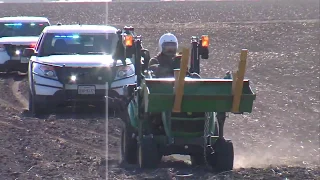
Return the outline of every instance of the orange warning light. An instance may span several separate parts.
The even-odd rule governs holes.
[[[131,47],[133,44],[133,37],[130,35],[126,35],[125,38],[125,45],[129,47]]]
[[[201,37],[202,43],[202,47],[208,47],[209,45],[209,39],[208,35],[202,35]]]

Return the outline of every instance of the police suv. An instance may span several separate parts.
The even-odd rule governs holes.
[[[22,51],[23,53],[24,48],[34,47],[38,39],[38,38],[42,31],[46,26],[50,26],[50,23],[48,19],[44,17],[35,17],[22,16],[18,17],[4,17],[0,18],[0,72],[5,72],[16,71],[27,72],[29,59],[21,57]]]
[[[106,95],[115,97],[123,95],[123,86],[130,84],[134,84],[136,80],[135,70],[132,62],[132,58],[126,58],[122,61],[113,56],[118,49],[119,42],[123,42],[119,35],[118,31],[115,27],[103,25],[60,25],[47,26],[41,34],[35,48],[31,48],[25,49],[23,55],[30,58],[28,74],[29,82],[29,110],[34,114],[40,113],[45,109],[53,108],[58,105],[65,105],[77,103],[91,104],[96,105],[101,103],[105,103]]]

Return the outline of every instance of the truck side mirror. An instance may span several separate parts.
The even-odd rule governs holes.
[[[28,48],[24,49],[22,56],[25,57],[30,57],[36,55],[35,49],[31,48]]]

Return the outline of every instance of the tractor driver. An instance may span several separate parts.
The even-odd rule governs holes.
[[[167,34],[162,35],[159,40],[159,44],[160,52],[154,57],[150,59],[149,64],[148,70],[149,70],[153,71],[154,75],[159,78],[160,77],[173,77],[174,75],[174,69],[176,69],[180,68],[180,63],[181,55],[177,55],[178,45],[178,40],[175,35],[174,35],[170,33],[165,33]],[[188,75],[194,78],[202,78],[196,73],[188,73]]]

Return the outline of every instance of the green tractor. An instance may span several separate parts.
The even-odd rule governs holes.
[[[123,162],[131,164],[138,164],[140,168],[156,168],[160,162],[163,156],[175,154],[190,155],[192,165],[206,165],[219,172],[233,170],[234,155],[233,142],[224,138],[224,125],[228,112],[239,114],[252,112],[253,102],[256,97],[249,84],[249,80],[243,78],[245,69],[246,55],[246,50],[242,50],[239,69],[237,73],[228,73],[224,78],[208,79],[185,77],[188,64],[190,61],[190,66],[189,73],[193,72],[200,73],[200,59],[208,59],[208,47],[209,41],[208,36],[202,36],[202,38],[192,37],[191,44],[191,57],[189,60],[189,49],[184,49],[182,53],[182,57],[179,61],[181,68],[176,70],[175,77],[169,78],[154,78],[147,70],[148,60],[151,58],[146,58],[142,61],[142,57],[150,57],[148,50],[141,48],[141,36],[134,36],[129,50],[135,58],[135,70],[137,77],[137,83],[125,86],[125,91],[128,98],[127,109],[122,113],[121,117],[123,124],[121,138],[121,153]]]

